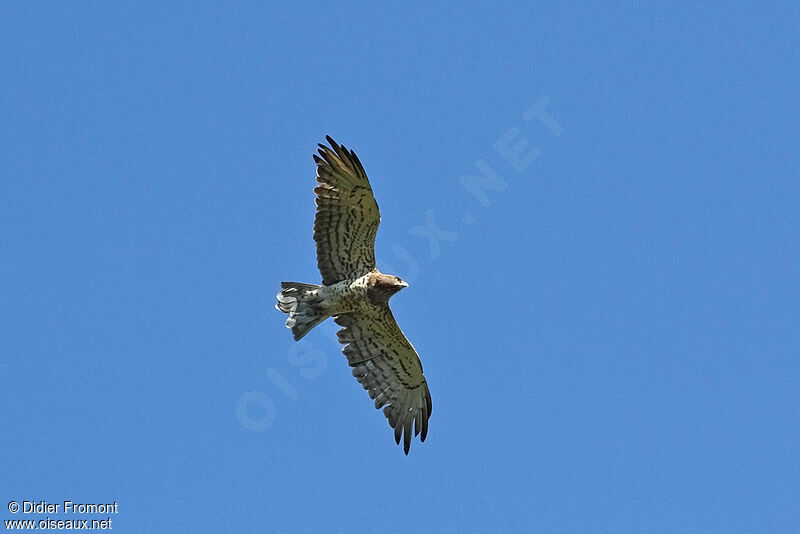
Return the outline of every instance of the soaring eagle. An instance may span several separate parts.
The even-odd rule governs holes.
[[[374,401],[376,409],[383,407],[383,412],[394,431],[397,444],[403,438],[404,453],[408,454],[413,433],[425,441],[432,408],[431,398],[418,354],[396,323],[388,304],[390,297],[409,285],[398,277],[381,273],[376,266],[374,247],[380,212],[366,174],[356,154],[327,137],[330,147],[320,144],[314,159],[317,165],[316,210],[314,229],[318,266],[322,276],[322,285],[282,282],[275,308],[287,314],[286,327],[291,329],[295,340],[301,339],[315,326],[330,316],[342,328],[337,334],[355,376]]]

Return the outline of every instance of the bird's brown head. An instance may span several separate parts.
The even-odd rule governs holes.
[[[368,278],[367,287],[367,294],[370,301],[375,304],[387,303],[390,297],[409,285],[400,278],[396,276],[379,273],[375,273]]]

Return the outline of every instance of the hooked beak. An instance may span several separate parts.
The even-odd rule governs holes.
[[[405,288],[408,287],[408,283],[403,280],[401,280],[400,285],[401,288]]]

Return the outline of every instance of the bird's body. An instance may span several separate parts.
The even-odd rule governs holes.
[[[317,324],[328,317],[368,310],[369,308],[387,305],[390,297],[395,293],[408,285],[397,277],[380,273],[377,269],[355,279],[340,281],[328,286],[284,282],[281,293],[277,296],[279,310],[291,314],[286,326],[293,329],[295,340],[300,339]],[[312,323],[312,326],[306,329],[302,325]],[[301,318],[308,318],[308,321],[297,320]],[[303,297],[298,299],[298,294]]]
[[[319,156],[315,155],[318,185],[315,189],[317,208],[314,228],[318,265],[322,275],[322,285],[282,282],[275,307],[289,316],[285,323],[298,341],[319,323],[331,316],[342,327],[337,334],[354,375],[375,401],[376,408],[382,408],[394,431],[397,443],[404,439],[404,451],[408,455],[412,434],[421,434],[421,441],[425,440],[432,407],[430,395],[418,355],[397,324],[389,308],[389,298],[408,285],[397,276],[380,273],[375,264],[374,241],[380,219],[380,213],[364,170],[355,154],[327,137],[330,147],[320,145]]]

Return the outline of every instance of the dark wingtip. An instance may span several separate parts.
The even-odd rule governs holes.
[[[338,145],[334,139],[329,135],[326,135],[326,140],[329,144],[331,149],[333,149],[333,151],[338,153],[340,149],[340,145]]]

